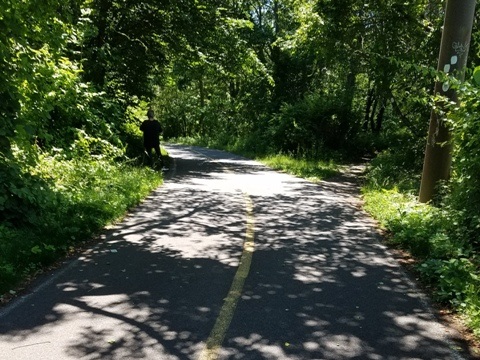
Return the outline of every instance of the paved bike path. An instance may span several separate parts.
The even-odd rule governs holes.
[[[0,311],[0,360],[45,359],[408,359],[461,359],[448,340],[449,332],[435,318],[423,296],[380,242],[373,221],[361,210],[355,186],[347,177],[341,181],[315,184],[284,174],[274,172],[255,162],[225,152],[173,145],[168,148],[176,163],[165,183],[121,223],[105,233],[102,242],[55,272],[38,280],[30,293],[16,300]]]

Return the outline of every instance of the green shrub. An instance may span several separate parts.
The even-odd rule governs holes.
[[[467,323],[477,337],[480,337],[480,286],[477,280],[475,284],[468,284],[465,290],[466,295],[464,302],[460,304],[463,313]]]
[[[72,246],[76,246],[85,241],[107,224],[123,216],[129,209],[137,204],[162,181],[161,174],[145,167],[135,167],[96,157],[86,157],[70,159],[61,152],[56,155],[47,154],[39,158],[38,166],[31,170],[35,177],[44,181],[48,186],[43,190],[36,188],[30,189],[32,197],[36,197],[38,191],[45,191],[49,196],[39,196],[43,201],[36,203],[36,216],[30,218],[28,224],[17,226],[11,222],[0,225],[0,293],[5,293],[27,274],[34,272],[51,263],[68,252]]]
[[[430,286],[434,298],[438,301],[449,304],[458,311],[466,316],[467,321],[477,335],[480,335],[480,284],[478,255],[475,248],[465,235],[469,231],[461,224],[465,213],[449,207],[440,208],[430,205],[418,203],[413,195],[399,193],[398,189],[386,190],[381,190],[364,187],[365,208],[389,232],[388,242],[393,245],[409,251],[417,260],[417,267],[422,281]]]
[[[472,295],[478,295],[478,291],[472,294],[472,288],[479,288],[480,284],[480,280],[477,267],[473,264],[471,260],[466,258],[460,258],[452,258],[448,260],[433,259],[429,259],[424,262],[418,267],[423,279],[434,287],[434,295],[437,300],[443,302],[450,302],[454,306],[460,309],[466,307],[466,299],[472,299]]]
[[[401,193],[395,188],[390,190],[382,189],[371,189],[367,186],[362,189],[363,195],[363,199],[365,200],[364,209],[377,219],[382,227],[388,229],[392,221],[397,221],[403,209],[413,200],[412,196],[406,195]]]
[[[367,186],[376,189],[391,189],[396,188],[403,192],[416,192],[419,187],[421,170],[422,165],[418,160],[418,158],[414,158],[414,152],[411,153],[407,148],[405,151],[398,149],[392,149],[390,150],[385,150],[372,160],[367,169],[366,176],[366,182]]]
[[[276,150],[298,156],[306,156],[314,158],[320,157],[325,149],[339,150],[358,136],[360,125],[355,114],[345,110],[344,104],[332,97],[328,98],[325,94],[314,93],[304,97],[301,101],[294,104],[284,104],[271,121],[271,131]]]

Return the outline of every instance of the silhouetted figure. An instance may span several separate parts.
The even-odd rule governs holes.
[[[162,127],[158,121],[154,119],[154,111],[150,108],[147,113],[148,120],[143,121],[141,125],[140,124],[140,129],[143,133],[143,137],[145,153],[147,154],[150,165],[154,165],[155,164],[153,156],[152,149],[156,150],[155,151],[155,155],[159,161],[161,166],[163,165],[163,161],[160,149],[160,141],[159,137],[162,131]]]

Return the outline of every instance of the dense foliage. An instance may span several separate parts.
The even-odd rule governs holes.
[[[412,166],[407,165],[407,161],[411,158],[409,153],[394,153],[391,149],[382,153],[371,163],[364,192],[367,210],[378,219],[384,228],[388,230],[388,239],[390,243],[409,251],[417,261],[416,269],[420,277],[431,290],[434,298],[441,303],[448,304],[465,316],[466,320],[476,335],[480,337],[480,264],[478,256],[479,252],[480,209],[479,196],[479,149],[480,133],[478,124],[479,88],[480,83],[475,80],[480,74],[478,67],[464,84],[456,84],[462,101],[449,103],[446,99],[442,99],[453,137],[455,153],[451,180],[440,185],[441,189],[432,204],[419,204],[416,198],[420,179],[419,164]]]
[[[394,242],[409,249],[423,260],[420,269],[441,300],[480,313],[477,292],[480,209],[480,136],[477,74],[473,71],[480,59],[480,31],[476,20],[472,38],[466,83],[457,85],[461,103],[446,105],[445,110],[453,134],[454,156],[451,180],[443,185],[433,204],[419,206],[415,200],[421,172],[429,116],[434,102],[433,93],[445,0],[382,1],[340,0],[208,0],[186,1],[146,0],[76,0],[14,1],[0,0],[0,207],[0,292],[8,290],[21,275],[46,264],[123,212],[160,181],[158,174],[137,166],[142,150],[138,124],[151,104],[164,126],[164,138],[197,138],[208,144],[259,155],[284,154],[294,157],[300,173],[307,171],[317,177],[318,160],[338,156],[348,160],[372,157],[367,188],[370,209],[394,209],[385,213],[385,226],[396,235]]]

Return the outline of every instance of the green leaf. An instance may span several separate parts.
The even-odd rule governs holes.
[[[480,66],[477,66],[474,70],[473,74],[473,78],[476,84],[479,85],[480,85]]]
[[[40,254],[42,251],[38,245],[35,246],[31,248],[31,252],[35,254]]]

